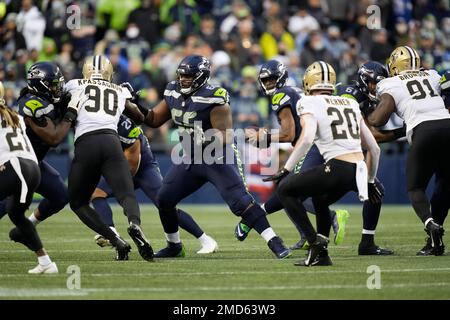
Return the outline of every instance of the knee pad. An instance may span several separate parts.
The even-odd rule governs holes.
[[[234,196],[232,200],[228,200],[227,202],[231,211],[237,216],[242,216],[242,214],[248,207],[254,203],[254,199],[253,198],[250,194],[246,193],[238,196]]]

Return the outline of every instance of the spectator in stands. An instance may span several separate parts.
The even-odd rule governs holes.
[[[6,17],[3,28],[1,29],[0,38],[0,47],[4,50],[10,50],[11,52],[15,52],[21,49],[26,49],[26,44],[25,39],[21,33],[17,31],[16,21],[17,17],[16,13],[10,12]]]
[[[150,82],[148,78],[146,73],[143,71],[143,67],[142,60],[138,57],[134,57],[129,60],[128,67],[128,77],[127,81],[131,84],[135,91],[141,90],[142,89],[146,89],[150,87]]]
[[[279,54],[283,55],[295,49],[295,41],[291,34],[285,30],[284,25],[282,21],[278,19],[273,19],[269,24],[268,31],[263,33],[260,39],[260,45],[265,59],[269,60]]]
[[[320,60],[326,61],[335,67],[336,63],[336,60],[334,60],[333,55],[325,46],[325,42],[322,35],[319,31],[313,31],[309,36],[304,49],[301,53],[300,58],[301,68],[305,69],[311,64],[315,61]]]
[[[232,82],[233,78],[232,73],[230,66],[231,60],[228,54],[224,51],[215,51],[211,58],[211,83],[216,84],[226,89],[229,93],[232,89]]]
[[[289,18],[288,26],[288,30],[295,38],[297,50],[302,51],[304,43],[308,36],[311,31],[319,30],[320,26],[317,20],[310,14],[305,6],[299,6],[295,14]]]
[[[384,64],[389,56],[393,49],[392,45],[388,41],[388,35],[386,29],[380,29],[373,32],[373,43],[372,48],[370,51],[370,59]]]
[[[222,48],[222,42],[220,37],[220,33],[218,31],[216,27],[216,22],[213,16],[208,14],[202,17],[200,31],[199,36],[200,34],[201,39],[207,43],[209,43],[212,48],[214,51],[219,50]]]
[[[249,8],[244,1],[240,0],[234,0],[232,4],[232,10],[230,14],[223,20],[220,26],[220,31],[222,39],[227,39],[228,36],[236,26],[239,20],[249,17],[251,12]]]
[[[38,9],[34,4],[32,0],[22,0],[22,7],[17,17],[16,24],[17,22],[17,30],[22,33],[25,39],[27,48],[29,50],[35,49],[39,51],[42,49],[42,45],[44,33],[46,27],[46,23],[44,17]]]
[[[132,23],[138,27],[140,36],[144,39],[152,46],[156,45],[160,39],[161,35],[161,27],[159,19],[159,9],[157,5],[155,0],[142,0],[140,6],[132,11],[131,12],[128,18],[128,24]]]
[[[98,22],[98,26],[105,29],[113,29],[117,31],[122,34],[125,30],[128,22],[128,18],[130,13],[139,6],[140,2],[139,0],[100,0],[97,4],[97,8],[96,10]]]
[[[180,26],[181,34],[184,36],[194,33],[198,33],[200,26],[200,17],[197,11],[198,11],[196,2],[193,0],[165,0],[161,5],[160,15],[161,22],[167,25],[171,24],[176,23]]]
[[[126,30],[124,42],[122,45],[126,52],[126,57],[129,59],[135,58],[144,59],[146,58],[150,50],[150,47],[147,41],[140,35],[140,30],[136,24],[130,23]]]
[[[43,42],[43,47],[40,53],[39,54],[39,60],[42,61],[53,61],[55,58],[57,54],[57,48],[54,40],[50,38],[46,37],[44,37]]]
[[[74,48],[73,57],[76,61],[81,61],[87,56],[92,54],[95,46],[95,37],[97,30],[95,23],[95,11],[93,5],[85,2],[77,3],[75,4],[80,5],[81,14],[80,27],[71,29],[70,32],[71,41]]]

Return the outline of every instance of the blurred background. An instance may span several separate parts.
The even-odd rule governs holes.
[[[261,94],[257,81],[260,64],[270,59],[277,59],[288,65],[289,85],[301,86],[304,69],[315,60],[325,60],[336,68],[338,83],[349,84],[354,80],[358,67],[369,59],[384,63],[392,50],[399,45],[408,45],[418,49],[424,68],[435,68],[439,73],[450,68],[450,0],[361,0],[209,0],[89,0],[81,1],[47,0],[7,0],[0,2],[0,79],[5,84],[7,105],[14,109],[20,89],[26,85],[26,70],[36,61],[54,61],[61,67],[66,80],[81,77],[81,68],[84,57],[94,54],[106,54],[114,66],[114,83],[130,82],[136,90],[141,90],[141,103],[151,108],[161,99],[166,83],[174,79],[177,65],[185,55],[200,54],[210,58],[212,65],[211,81],[229,90],[235,127],[260,126],[277,128],[276,120],[269,107],[269,100]],[[379,177],[387,187],[386,201],[390,203],[407,202],[404,174],[405,156],[408,148],[404,140],[382,145],[383,153]],[[175,142],[173,125],[169,123],[158,129],[143,128],[164,172],[170,164],[170,150]],[[49,161],[65,175],[70,164],[72,139],[69,135],[68,140],[50,153]],[[257,164],[247,167],[250,187],[260,201],[272,191],[273,185],[261,184]],[[377,5],[381,12],[379,29],[368,29],[368,19],[374,18],[366,9],[371,5]],[[206,196],[207,188],[187,200],[193,202],[216,202],[220,200],[215,191]],[[282,159],[289,151],[289,146],[280,151]],[[346,197],[343,202],[354,202],[356,198]],[[72,21],[78,11],[81,19]]]

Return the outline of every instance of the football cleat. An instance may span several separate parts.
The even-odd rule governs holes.
[[[311,264],[311,266],[329,266],[333,265],[332,261],[328,254],[328,250],[326,249],[324,250],[322,250],[316,258]],[[306,260],[307,259],[303,259],[293,264],[296,266],[306,266],[305,262]]]
[[[390,249],[386,248],[382,248],[374,244],[370,245],[367,245],[360,243],[358,249],[358,255],[390,255],[394,254],[394,251]]]
[[[322,252],[327,250],[327,246],[329,241],[328,238],[320,234],[317,234],[316,240],[312,245],[311,243],[310,248],[308,252],[307,258],[299,261],[296,265],[299,266],[311,266],[315,262],[318,257]]]
[[[334,242],[337,246],[338,245],[342,244],[344,239],[345,233],[346,224],[350,216],[349,212],[346,210],[336,210],[335,213],[335,217],[333,221],[333,230],[335,235],[334,238]]]
[[[35,268],[28,270],[28,273],[31,274],[54,274],[58,273],[58,269],[56,263],[54,262],[52,262],[45,266],[40,265],[42,264],[38,264]]]
[[[273,252],[278,259],[283,259],[287,258],[291,256],[291,250],[285,247],[285,246],[281,238],[277,236],[275,236],[267,243],[272,252]]]
[[[167,242],[167,247],[162,249],[159,251],[154,255],[157,258],[184,258],[185,256],[185,251],[184,247],[182,243],[177,243]]]
[[[197,254],[208,254],[213,253],[218,251],[218,245],[216,241],[211,237],[210,236],[206,236],[208,240],[203,243],[202,242],[202,247],[198,252],[197,250]]]
[[[430,231],[426,229],[424,230],[427,232],[428,236],[425,240],[426,240],[426,244],[425,245],[416,255],[421,256],[426,256],[433,255],[438,256],[443,255],[445,251],[445,247],[442,241],[440,246],[433,247],[433,243],[432,238],[430,235]],[[438,232],[440,233],[439,238],[440,236],[441,242],[444,234],[444,230],[441,226],[437,225],[441,228],[438,228]]]
[[[115,245],[116,251],[116,260],[120,260],[118,261],[124,260],[128,260],[129,258],[128,254],[131,250],[131,246],[123,239],[121,237],[117,237],[117,240]]]
[[[249,227],[245,224],[241,222],[237,224],[235,228],[235,235],[236,239],[240,241],[244,241],[247,237],[251,229],[250,227]]]
[[[309,248],[309,244],[305,238],[301,238],[297,243],[290,247],[291,250],[297,250],[301,249],[304,250],[308,250]]]
[[[431,242],[431,236],[430,238],[429,234],[425,239],[426,244],[425,245],[420,251],[418,251],[416,255],[419,256],[425,256],[432,255],[431,251],[432,251],[433,248]],[[425,228],[425,230],[427,233],[428,234],[428,232]]]
[[[144,260],[151,261],[153,260],[154,254],[153,250],[149,242],[148,241],[145,237],[141,229],[138,225],[134,224],[130,224],[130,225],[127,230],[130,236],[138,248],[138,251],[141,256]]]
[[[112,246],[112,245],[109,240],[104,237],[104,236],[97,234],[94,238],[95,243],[99,246],[102,247]]]
[[[442,236],[443,238],[444,230],[442,226],[437,224],[433,221],[431,221],[427,224],[426,228],[428,232],[429,236],[431,240],[431,247],[432,245],[434,255],[442,255],[444,252],[445,247],[444,246]]]

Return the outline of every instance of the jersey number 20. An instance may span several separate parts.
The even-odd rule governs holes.
[[[85,110],[89,112],[98,112],[100,109],[102,103],[103,105],[103,109],[105,113],[114,116],[116,115],[118,106],[118,97],[117,92],[109,88],[103,89],[102,91],[100,87],[92,85],[88,85],[85,89],[85,94],[89,95],[89,101],[93,101],[93,104],[87,103],[85,106]]]
[[[332,131],[333,139],[348,139],[348,134],[354,139],[359,139],[359,127],[357,122],[357,118],[355,113],[352,109],[346,108],[341,108],[329,107],[327,110],[327,114],[332,117],[331,127]]]

